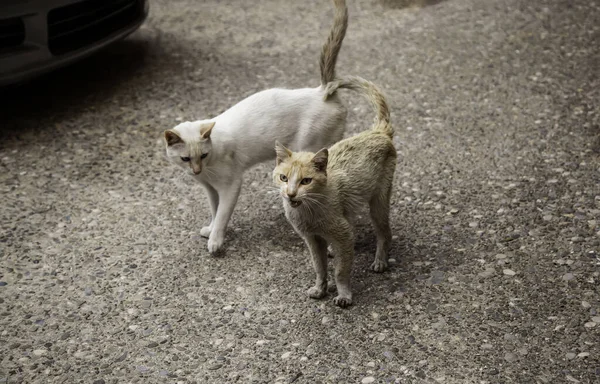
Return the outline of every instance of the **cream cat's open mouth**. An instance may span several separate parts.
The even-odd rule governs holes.
[[[289,200],[289,204],[294,208],[299,207],[297,206],[301,205],[302,201],[298,200]]]

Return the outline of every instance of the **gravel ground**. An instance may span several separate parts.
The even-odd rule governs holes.
[[[346,311],[333,306],[332,296],[318,302],[304,296],[314,277],[304,244],[286,222],[280,202],[270,190],[271,163],[250,170],[227,235],[227,254],[211,258],[198,231],[208,219],[208,208],[202,188],[165,161],[159,134],[181,121],[216,115],[243,97],[265,88],[318,85],[317,56],[332,19],[329,1],[152,1],[148,23],[134,35],[87,60],[1,95],[0,188],[2,195],[0,246],[0,383],[142,383],[167,382],[226,383],[600,383],[600,2],[592,0],[462,0],[432,1],[350,0],[350,25],[338,65],[339,74],[358,74],[381,85],[391,100],[399,155],[392,209],[394,236],[391,270],[379,275],[368,270],[376,246],[367,216],[358,221],[354,281],[355,305]],[[373,114],[359,96],[344,90],[343,97],[350,109],[348,135],[367,129]]]

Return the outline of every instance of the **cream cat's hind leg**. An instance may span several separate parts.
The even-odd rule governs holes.
[[[305,237],[305,241],[309,249],[313,265],[316,275],[315,285],[306,291],[310,298],[318,299],[324,297],[327,291],[327,244],[325,240],[319,236],[309,235]]]
[[[201,227],[200,234],[202,237],[209,238],[212,230],[216,215],[217,209],[219,202],[219,197],[217,191],[209,184],[205,183],[203,185],[206,191],[209,204],[211,212],[211,220],[209,225],[202,228]]]
[[[370,206],[370,214],[377,238],[377,246],[375,258],[371,266],[371,269],[376,272],[383,272],[388,266],[388,253],[391,243],[391,231],[389,223],[389,214],[390,202],[391,186],[387,188],[384,188],[373,196],[369,204]]]

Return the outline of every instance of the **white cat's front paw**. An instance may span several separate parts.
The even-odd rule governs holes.
[[[319,299],[325,296],[326,294],[325,286],[314,286],[307,290],[308,297],[315,299]]]
[[[221,249],[224,242],[224,236],[221,234],[213,232],[210,236],[208,242],[208,249],[211,254],[213,254],[217,252]]]
[[[200,234],[202,237],[209,238],[212,231],[212,226],[205,226],[200,230]]]

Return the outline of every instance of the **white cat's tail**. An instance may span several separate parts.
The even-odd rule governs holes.
[[[340,88],[344,88],[359,91],[365,95],[372,105],[376,113],[375,123],[372,129],[378,131],[380,131],[392,138],[394,133],[393,128],[390,122],[390,112],[385,97],[376,85],[367,80],[357,76],[350,76],[332,81],[326,86],[325,93],[325,98],[337,91]]]
[[[334,22],[329,34],[328,38],[322,48],[319,62],[321,75],[321,85],[324,87],[335,78],[335,68],[338,55],[342,45],[343,40],[345,36],[348,24],[348,11],[345,0],[333,0],[335,8]]]

